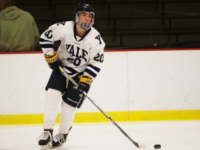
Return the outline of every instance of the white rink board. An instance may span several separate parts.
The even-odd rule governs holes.
[[[0,55],[0,67],[1,71],[0,78],[0,93],[1,91],[0,98],[0,114],[20,114],[39,113],[43,112],[45,93],[45,86],[48,80],[51,71],[46,63],[42,54],[17,54],[13,55]]]
[[[196,109],[200,109],[200,78],[200,50],[189,50],[185,51],[151,51],[111,52],[105,52],[105,60],[100,73],[95,80],[88,95],[96,101],[104,111],[123,111],[146,110],[165,110]],[[16,54],[0,55],[0,93],[0,114],[28,114],[43,113],[45,94],[45,87],[50,75],[51,71],[48,67],[43,57],[43,54]],[[89,100],[85,100],[82,108],[77,110],[77,112],[99,112],[96,108]]]
[[[200,107],[200,51],[161,51],[157,52],[153,51],[147,52],[129,52],[129,61],[128,65],[129,81],[129,104],[130,110],[171,110],[194,109],[199,109]]]

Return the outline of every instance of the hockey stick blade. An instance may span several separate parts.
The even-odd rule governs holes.
[[[143,148],[143,149],[147,148],[145,146],[145,144],[141,143],[138,143],[134,141],[120,128],[118,124],[111,119],[99,106],[94,102],[95,101],[91,99],[87,94],[88,93],[83,92],[84,94],[96,107],[98,109],[103,113],[105,117],[111,121],[123,134],[138,148]],[[59,68],[63,75],[67,78],[75,85],[77,85],[77,84],[65,71],[60,65]]]

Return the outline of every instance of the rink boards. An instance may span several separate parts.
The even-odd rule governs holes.
[[[101,72],[93,82],[89,95],[100,107],[110,115],[113,120],[118,121],[141,121],[164,120],[200,120],[200,78],[200,49],[166,49],[164,50],[146,50],[106,51],[104,61]],[[34,124],[43,122],[43,116],[45,92],[45,87],[50,75],[51,71],[48,67],[43,57],[43,54],[39,52],[31,53],[14,53],[0,54],[0,67],[1,71],[0,78],[0,125],[13,124]],[[89,100],[86,100],[80,110],[78,108],[74,122],[103,122],[108,121]],[[59,114],[56,121],[59,122]]]

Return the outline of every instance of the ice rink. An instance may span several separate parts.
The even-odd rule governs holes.
[[[200,121],[156,121],[154,122],[118,122],[118,125],[135,141],[139,143],[143,143],[146,145],[146,149],[153,150],[155,144],[161,144],[161,150],[200,150]],[[55,150],[106,150],[135,150],[139,149],[135,147],[110,121],[106,123],[96,123],[74,124],[72,129],[68,137],[67,142],[64,146],[59,148],[55,148]],[[43,131],[43,125],[19,125],[17,126],[0,126],[0,150],[40,150],[40,148],[37,144],[37,139]],[[58,125],[55,125],[54,134],[58,133]]]

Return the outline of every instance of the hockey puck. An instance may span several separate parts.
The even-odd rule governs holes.
[[[161,147],[161,145],[157,144],[155,146],[154,144],[154,149],[160,149]]]

